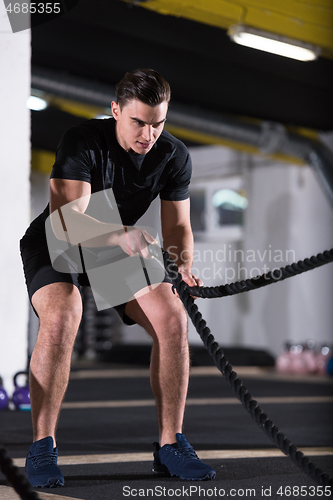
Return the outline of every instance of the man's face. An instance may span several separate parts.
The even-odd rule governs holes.
[[[116,135],[118,142],[122,148],[129,152],[134,152],[140,154],[145,154],[149,152],[163,131],[165,121],[168,107],[168,103],[164,100],[161,104],[152,107],[134,98],[126,104],[121,110],[118,104],[114,100],[111,104],[112,113],[116,122]]]

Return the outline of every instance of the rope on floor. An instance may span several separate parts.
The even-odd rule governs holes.
[[[21,474],[19,468],[14,465],[12,459],[8,455],[5,449],[0,445],[0,468],[3,473],[6,477],[9,483],[14,489],[18,494],[22,500],[40,500],[39,495],[33,490],[25,476]]]
[[[251,394],[241,381],[227,359],[223,351],[219,346],[202,316],[191,295],[193,289],[187,286],[173,261],[165,250],[163,253],[165,267],[186,309],[191,320],[215,364],[247,411],[258,425],[281,451],[286,455],[290,457],[295,464],[318,484],[324,486],[328,485],[333,487],[333,479],[314,464],[300,451],[296,447],[278,428],[261,409],[257,401],[253,399]],[[295,274],[291,274],[294,272],[293,266],[287,266],[293,270],[288,275],[284,274],[284,279],[333,261],[333,249],[329,252],[324,252],[324,259],[318,256],[316,258],[306,259],[304,266],[299,261]],[[261,287],[277,281],[273,278],[275,280],[266,283],[261,280]],[[239,291],[235,291],[231,290],[232,294],[246,291],[243,286]],[[311,267],[308,265],[307,261],[311,262]]]

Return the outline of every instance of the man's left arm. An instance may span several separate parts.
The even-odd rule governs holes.
[[[203,286],[202,281],[192,274],[193,254],[194,245],[193,240],[193,235],[190,220],[190,198],[180,201],[173,201],[161,200],[161,219],[163,243],[163,248],[169,252],[170,256],[175,262],[185,282],[190,286]]]

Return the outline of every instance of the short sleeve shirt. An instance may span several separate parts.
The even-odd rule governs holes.
[[[190,155],[185,145],[180,141],[164,130],[150,151],[144,155],[126,152],[118,143],[115,132],[115,120],[111,118],[102,120],[92,119],[68,130],[61,139],[56,155],[56,159],[50,178],[56,178],[78,180],[89,182],[93,193],[112,188],[123,225],[134,225],[137,221],[147,210],[152,201],[159,195],[162,200],[177,201],[186,200],[189,196],[188,188],[190,181],[192,168]]]

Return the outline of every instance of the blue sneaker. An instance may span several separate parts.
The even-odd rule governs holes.
[[[203,463],[198,457],[192,447],[188,442],[183,434],[177,433],[176,435],[177,443],[170,445],[168,444],[160,447],[158,443],[154,443],[155,448],[153,470],[155,472],[160,472],[172,476],[177,476],[182,479],[191,480],[205,480],[214,479],[217,473],[209,466]]]
[[[30,448],[26,461],[25,468],[28,480],[31,486],[44,488],[49,487],[58,487],[64,485],[64,478],[62,473],[57,464],[58,452],[58,448],[53,448],[53,438],[50,436],[33,443]]]

